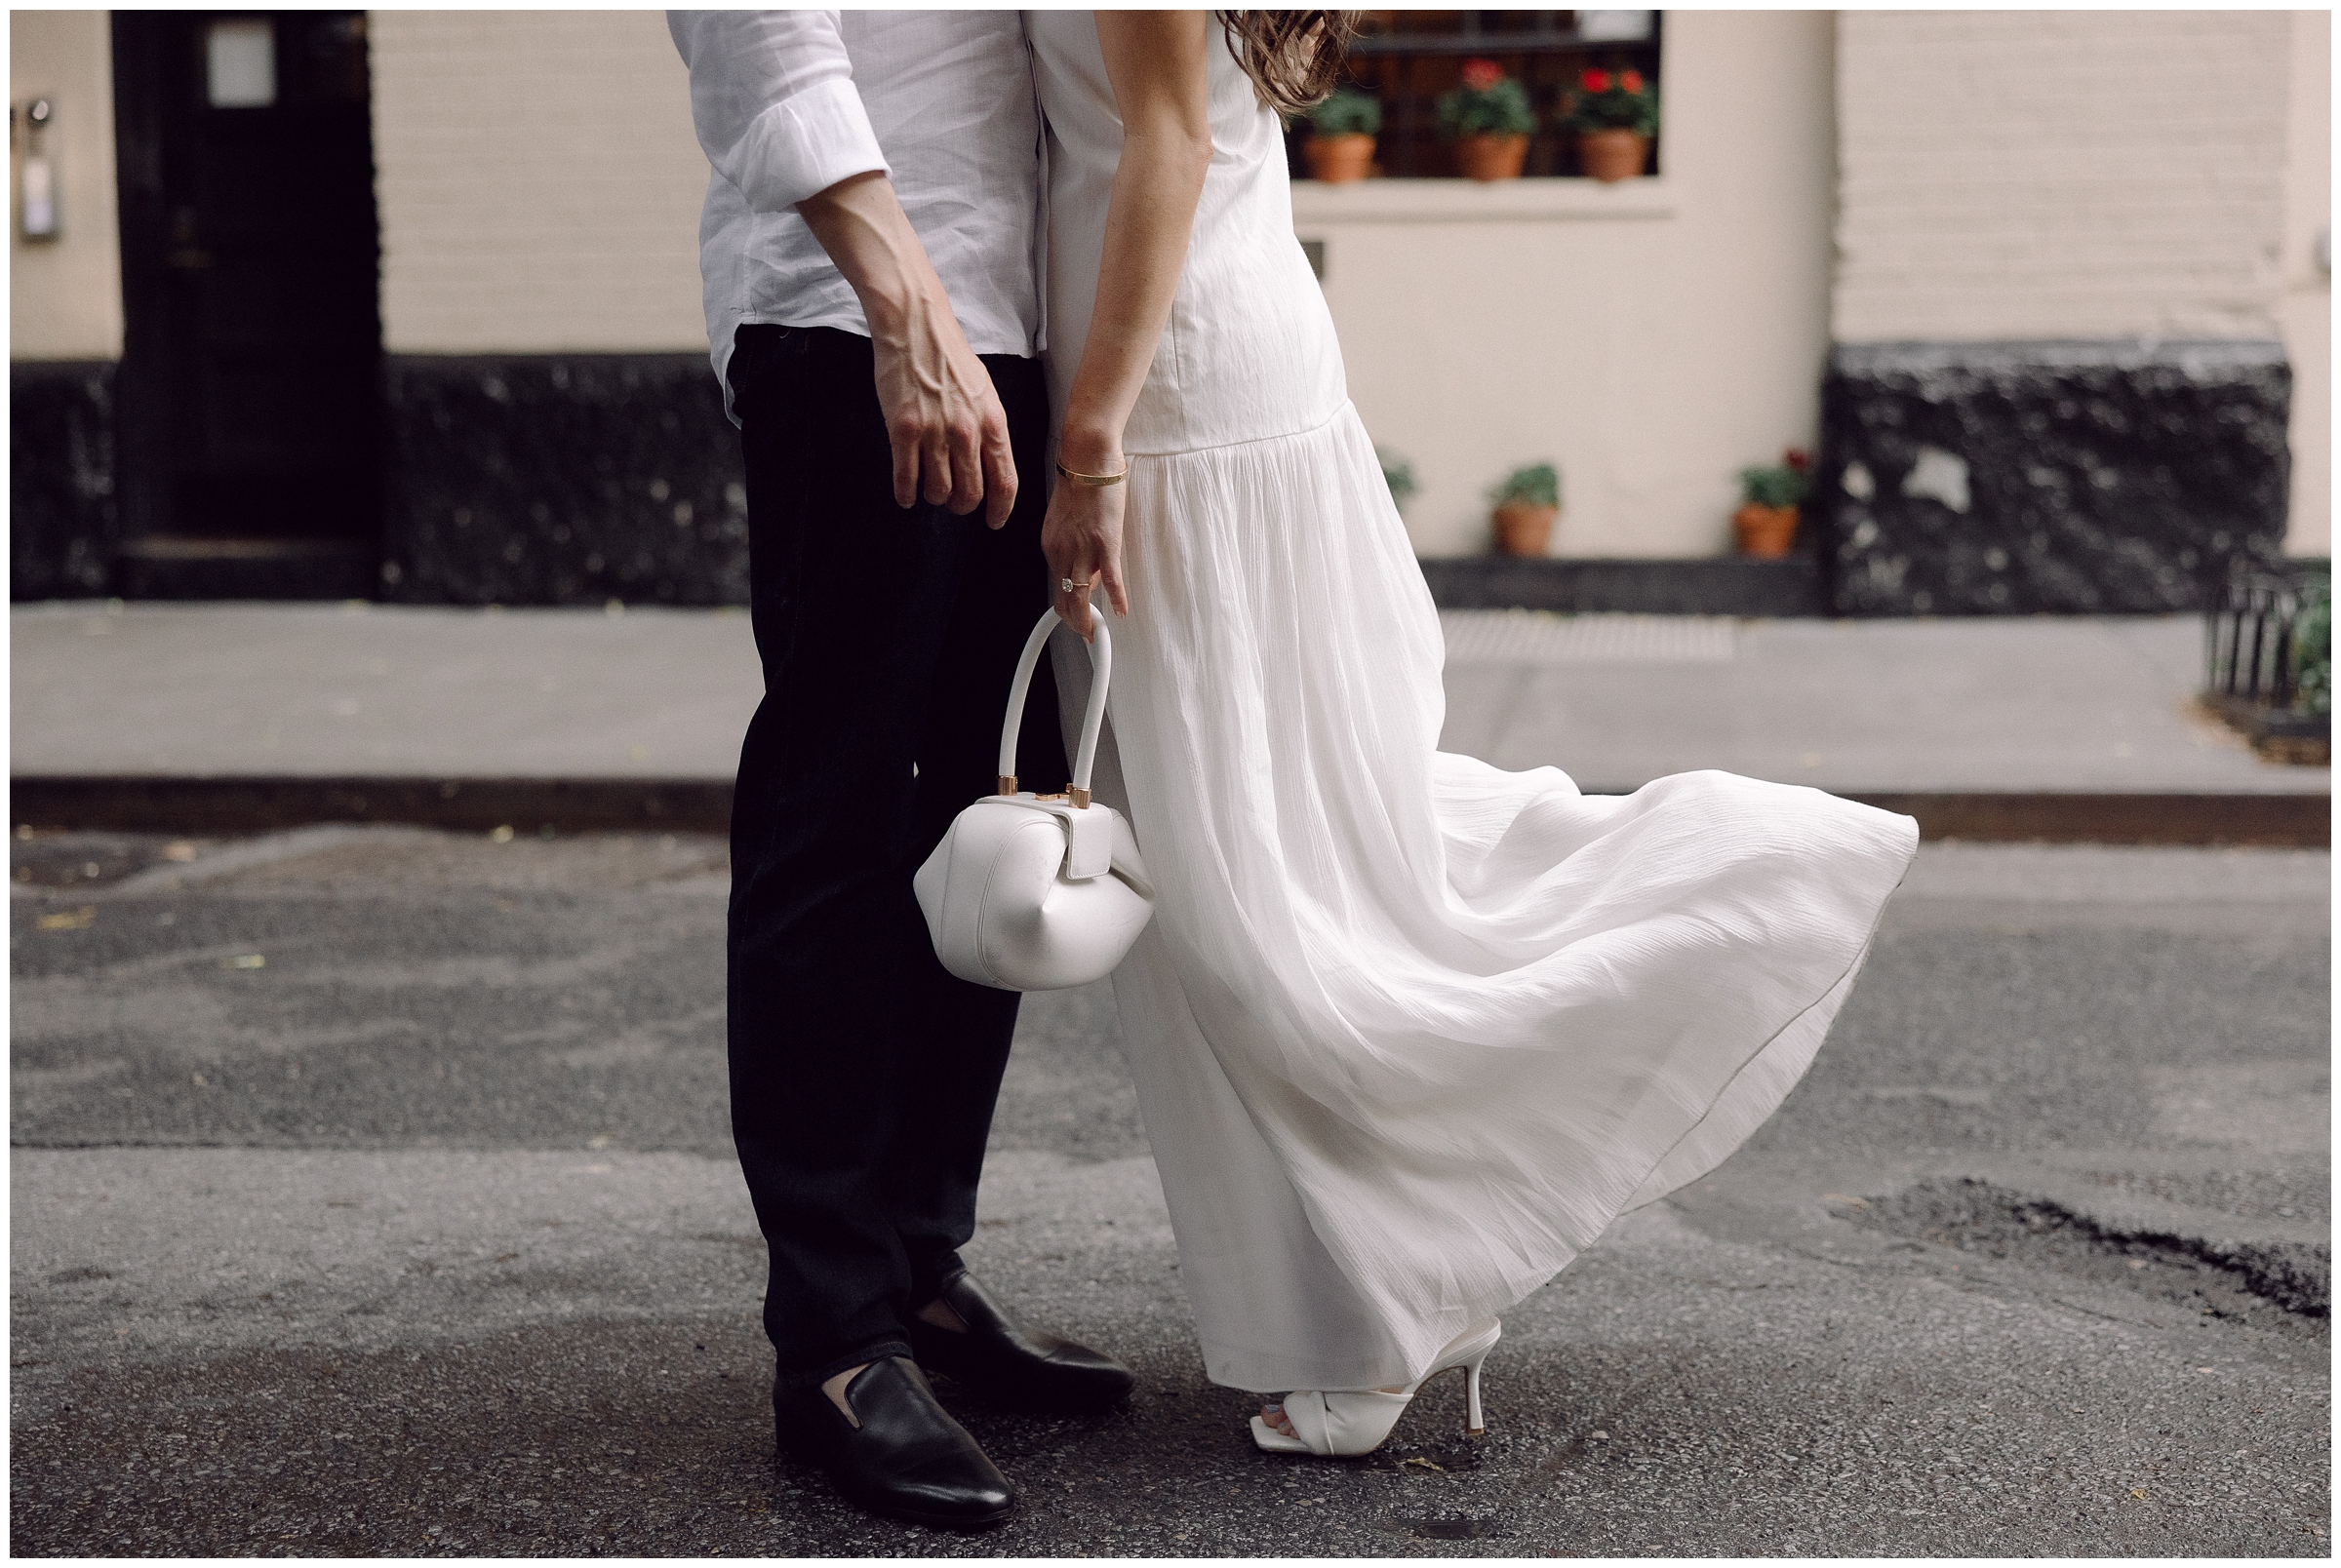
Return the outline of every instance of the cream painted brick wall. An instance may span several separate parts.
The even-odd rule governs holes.
[[[2273,335],[2281,270],[2291,19],[2279,12],[1845,12],[1839,20],[1840,200],[1832,325],[1838,340]]]
[[[1829,333],[1833,13],[1808,11],[1670,12],[1664,31],[1665,152],[1662,179],[1582,191],[1570,216],[1509,221],[1495,216],[1540,180],[1489,186],[1436,181],[1440,220],[1383,221],[1340,216],[1350,199],[1388,202],[1373,182],[1334,189],[1295,187],[1297,232],[1327,242],[1325,292],[1339,333],[1351,395],[1374,439],[1412,460],[1421,488],[1405,516],[1419,554],[1474,554],[1488,547],[1488,489],[1515,465],[1550,459],[1563,471],[1564,506],[1551,553],[1570,557],[1702,557],[1727,552],[1740,466],[1774,461],[1785,445],[1811,446]],[[1643,200],[1662,211],[1633,216]]]
[[[9,16],[11,96],[18,104],[48,96],[54,103],[55,121],[44,137],[46,152],[55,160],[60,233],[55,240],[28,242],[20,235],[20,188],[18,178],[26,139],[20,133],[12,145],[10,206],[4,217],[10,232],[12,358],[26,360],[116,359],[122,352],[123,332],[109,23],[104,11],[16,11]]]
[[[658,12],[548,10],[522,12],[386,11],[370,13],[385,348],[394,353],[581,352],[704,349],[695,227],[709,171],[692,130],[686,73]]]
[[[2296,555],[2329,555],[2331,547],[2332,366],[2331,273],[2318,255],[2318,237],[2329,234],[2331,219],[2331,14],[2327,12],[2292,12],[2290,155],[2288,170],[2281,300],[2278,314],[2294,375],[2290,443],[2293,464],[2287,550]]]

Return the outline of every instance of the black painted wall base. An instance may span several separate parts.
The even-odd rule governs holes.
[[[11,457],[9,528],[13,600],[78,598],[107,594],[120,538],[120,512],[115,491],[116,361],[11,362]]]
[[[1490,556],[1423,559],[1420,563],[1437,604],[1443,608],[1522,608],[1575,612],[1623,612],[1780,617],[1824,615],[1829,608],[1817,560],[1804,554],[1777,561],[1737,558],[1685,559],[1530,559]]]
[[[385,518],[378,593],[385,601],[433,604],[598,605],[610,600],[679,605],[745,604],[747,597],[747,514],[738,443],[705,354],[469,357],[388,356],[385,366]]]
[[[1807,515],[1825,553],[1781,561],[1429,559],[1422,567],[1443,607],[1747,615],[2164,612],[2202,608],[2237,555],[2274,561],[2285,527],[2289,371],[2276,343],[1853,345],[1835,351],[1823,391],[1824,460]],[[704,356],[680,354],[387,358],[384,369],[384,533],[380,558],[255,562],[185,560],[123,541],[115,464],[116,368],[110,363],[13,363],[11,548],[16,599],[126,593],[166,597],[246,596],[264,575],[272,593],[458,605],[744,604],[748,593],[745,501],[737,444]]]
[[[2289,369],[2280,343],[2195,341],[1842,344],[1833,354],[1823,387],[1821,480],[1806,510],[1829,549],[1834,609],[1849,615],[2171,612],[2204,608],[2221,589],[2235,556],[2273,561],[2280,554],[2287,513]]]

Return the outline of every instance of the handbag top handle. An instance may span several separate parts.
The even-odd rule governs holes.
[[[1092,611],[1093,639],[1088,646],[1092,669],[1092,680],[1068,794],[1071,805],[1085,809],[1091,804],[1091,778],[1106,705],[1111,669],[1111,642],[1104,614]],[[1019,791],[1015,771],[1018,735],[1036,661],[1061,617],[1052,607],[1042,615],[1018,658],[1010,691],[999,759],[998,794],[1012,797]]]

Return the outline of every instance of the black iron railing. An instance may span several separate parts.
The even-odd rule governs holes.
[[[2305,584],[2240,561],[2231,572],[2225,604],[2206,616],[2206,692],[2279,710],[2294,707],[2299,694],[2298,631],[2310,601]]]
[[[2205,616],[2205,706],[2249,738],[2257,752],[2273,762],[2329,764],[2330,704],[2330,570],[2304,566],[2289,572],[2240,561],[2231,572],[2225,604]]]

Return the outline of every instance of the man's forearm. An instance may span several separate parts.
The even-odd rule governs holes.
[[[987,372],[964,337],[943,286],[885,174],[871,173],[849,177],[797,204],[797,210],[860,301],[873,347],[877,392],[894,452],[894,486],[897,502],[907,508],[920,496],[964,514],[982,502],[991,527],[1005,524],[1018,488],[1005,416]]]
[[[875,340],[895,337],[923,299],[942,295],[941,285],[885,173],[871,172],[847,178],[797,205],[797,210],[860,300]]]

